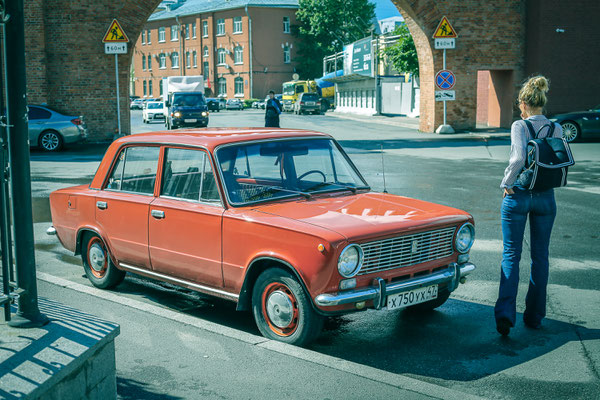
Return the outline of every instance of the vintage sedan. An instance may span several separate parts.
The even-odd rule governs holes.
[[[592,109],[585,111],[573,112],[558,114],[550,118],[551,121],[558,123],[562,126],[563,132],[563,137],[569,142],[574,142],[586,138],[600,137],[600,104]]]
[[[238,310],[252,310],[258,328],[265,337],[300,345],[307,343],[319,334],[325,317],[367,309],[391,310],[409,307],[430,310],[443,304],[475,266],[469,262],[469,252],[474,240],[473,218],[468,213],[449,207],[395,195],[373,192],[342,148],[331,136],[313,131],[259,128],[214,128],[133,135],[118,139],[109,147],[91,184],[57,190],[50,195],[53,226],[48,229],[48,234],[56,234],[64,247],[82,257],[84,270],[91,283],[100,288],[110,288],[120,283],[127,271],[161,280],[236,302]]]

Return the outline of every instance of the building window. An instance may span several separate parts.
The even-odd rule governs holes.
[[[194,50],[192,54],[193,67],[196,68],[197,66],[197,52]]]
[[[234,17],[233,20],[233,34],[242,33],[242,17],[240,16],[238,17]]]
[[[208,21],[202,21],[202,36],[204,37],[208,37]]]
[[[143,84],[143,96],[146,97],[147,95],[147,83],[144,79]]]
[[[193,22],[192,25],[192,37],[195,38],[197,37],[196,22]]]
[[[171,41],[178,41],[178,25],[172,25],[171,28]]]
[[[186,39],[190,39],[190,26],[191,25],[187,24],[185,26],[185,37]]]
[[[159,54],[159,69],[165,69],[166,67],[166,56],[164,53],[160,53],[162,54]]]
[[[143,46],[146,42],[146,32],[144,31],[142,31],[141,39],[141,43]]]
[[[223,19],[218,19],[217,22],[217,29],[216,36],[225,35],[225,20]]]
[[[186,68],[190,68],[191,66],[191,55],[189,51],[187,51],[186,54]]]
[[[243,64],[243,49],[241,46],[237,46],[234,50],[234,63],[237,64]]]
[[[171,55],[171,60],[172,68],[179,68],[179,56],[178,52],[173,52]]]
[[[283,62],[286,63],[290,63],[291,58],[290,57],[290,50],[289,46],[284,46],[283,51]]]
[[[151,31],[149,28],[147,31],[147,44],[151,44]]]
[[[146,69],[146,56],[142,54],[142,70],[145,71]]]
[[[165,28],[163,27],[159,27],[158,30],[158,39],[159,43],[164,42],[165,42]]]
[[[240,95],[243,96],[244,94],[244,81],[242,77],[236,77],[234,81],[235,93],[236,96]]]
[[[153,95],[153,83],[151,79],[148,83],[148,93],[149,97],[152,97]]]
[[[150,53],[147,57],[147,68],[150,72],[152,69],[152,59]]]
[[[227,92],[226,83],[226,79],[223,77],[218,79],[218,95],[224,97],[226,96]]]
[[[225,65],[226,63],[226,50],[222,48],[219,48],[217,52],[218,58],[218,65]]]
[[[210,74],[209,66],[209,62],[208,61],[204,61],[203,64],[203,69],[202,73],[207,80]]]
[[[284,17],[283,18],[283,32],[286,33],[290,33],[290,18],[286,16]]]
[[[159,81],[159,95],[162,96],[163,94],[163,88],[162,81],[163,80]]]
[[[204,46],[203,51],[203,57],[209,57],[209,50],[208,46]]]

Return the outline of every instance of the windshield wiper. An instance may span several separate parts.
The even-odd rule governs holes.
[[[313,191],[322,187],[327,186],[334,186],[338,187],[337,189],[331,188],[334,190],[341,190],[339,189],[347,190],[351,191],[354,194],[358,191],[356,190],[368,188],[368,186],[363,186],[359,187],[346,185],[340,183],[326,182],[322,182],[307,189],[307,190],[312,191]]]
[[[313,196],[309,193],[305,192],[286,189],[278,187],[268,187],[268,188],[259,193],[253,195],[248,198],[248,201],[253,201],[257,199],[266,193],[272,193],[275,191],[279,191],[291,193],[305,197],[307,199],[309,199]]]

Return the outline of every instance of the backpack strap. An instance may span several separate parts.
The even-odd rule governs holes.
[[[533,139],[538,139],[540,134],[543,129],[547,127],[548,128],[548,132],[546,136],[545,137],[547,138],[552,137],[555,128],[555,124],[551,122],[548,124],[543,125],[536,133],[534,129],[533,125],[530,121],[525,119],[524,121]]]
[[[525,119],[522,121],[524,121],[529,131],[531,136],[533,139],[537,138],[537,135],[534,129],[533,125],[529,120]]]

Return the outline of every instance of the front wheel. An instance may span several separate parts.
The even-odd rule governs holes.
[[[253,288],[252,301],[253,314],[258,328],[264,337],[300,346],[307,344],[316,338],[321,331],[324,318],[315,312],[309,299],[302,286],[292,274],[280,268],[273,268],[265,271],[259,276]]]
[[[111,259],[104,241],[97,235],[89,232],[84,234],[81,253],[85,272],[87,277],[94,286],[103,289],[113,288],[123,281],[126,272],[117,269]]]
[[[574,142],[578,140],[581,136],[581,130],[577,123],[570,121],[566,121],[560,124],[563,130],[563,138],[568,142]]]

